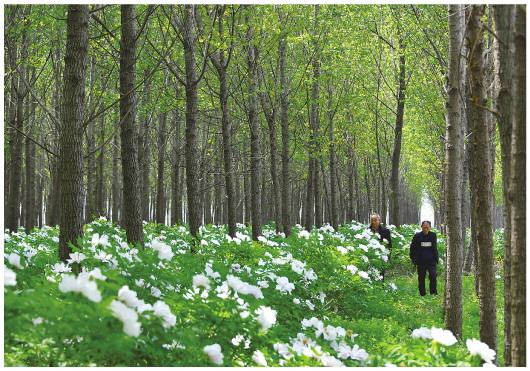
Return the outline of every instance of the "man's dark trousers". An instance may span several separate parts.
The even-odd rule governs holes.
[[[429,271],[429,286],[430,294],[437,294],[436,281],[437,276],[436,269],[436,264],[427,264],[417,263],[418,280],[418,284],[420,295],[422,296],[426,295],[425,281],[426,277],[426,272]]]

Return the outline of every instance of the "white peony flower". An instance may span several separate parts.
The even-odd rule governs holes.
[[[138,313],[142,313],[145,311],[151,311],[153,310],[153,306],[151,304],[147,303],[146,304],[144,300],[138,300],[138,302],[136,304],[136,308],[138,312]]]
[[[431,330],[425,327],[421,327],[418,329],[414,329],[411,335],[411,336],[415,338],[421,338],[425,340],[426,339],[432,339],[432,335]]]
[[[150,287],[151,295],[157,298],[159,298],[163,295],[162,294],[161,290],[153,286]]]
[[[305,329],[308,327],[314,327],[318,329],[320,329],[324,327],[323,322],[318,319],[319,318],[313,317],[309,320],[308,320],[304,318],[301,323],[302,323],[302,328]]]
[[[292,354],[291,353],[287,344],[275,343],[273,347],[274,350],[279,354],[284,356]]]
[[[21,259],[20,255],[19,255],[15,253],[12,253],[4,256],[7,258],[8,262],[19,269],[23,269],[23,267],[20,260]]]
[[[431,331],[433,342],[436,342],[446,346],[450,346],[457,342],[457,340],[450,330],[445,330],[433,327]]]
[[[369,280],[370,278],[368,273],[364,271],[358,271],[358,275],[363,278]]]
[[[337,246],[337,248],[336,246],[337,250],[343,254],[345,254],[349,251],[347,249],[341,246]]]
[[[85,254],[84,254],[80,252],[69,253],[70,259],[67,259],[68,264],[79,263],[82,261],[86,258]]]
[[[123,330],[127,335],[135,337],[139,336],[141,332],[141,325],[138,321],[138,315],[135,310],[130,308],[121,302],[113,299],[109,307],[113,312],[114,316],[123,322]]]
[[[492,363],[492,362],[495,357],[496,353],[494,350],[490,349],[488,345],[476,339],[467,339],[466,344],[467,348],[471,355],[479,355],[484,361],[488,363]]]
[[[233,345],[238,346],[239,346],[242,341],[244,341],[244,336],[240,334],[237,334],[231,341]]]
[[[103,262],[109,262],[112,258],[112,254],[108,254],[107,252],[100,250],[95,254],[94,253],[94,258],[95,258],[102,261]]]
[[[212,344],[214,345],[209,345],[204,347],[203,349],[207,354],[212,362],[216,364],[223,364],[223,360],[224,356],[221,352],[221,346],[218,344]]]
[[[353,274],[355,274],[358,270],[359,269],[355,266],[353,265],[349,265],[344,268],[346,269],[352,273]]]
[[[254,362],[261,366],[267,367],[267,362],[264,355],[260,350],[256,350],[253,354],[252,359]]]
[[[88,274],[90,277],[94,277],[94,278],[102,280],[106,280],[106,278],[101,272],[100,268],[96,268],[93,270],[88,272]]]
[[[310,270],[304,270],[304,279],[313,281],[317,279],[318,278],[313,269],[308,269]]]
[[[135,307],[138,305],[139,301],[137,297],[137,293],[129,289],[130,288],[126,285],[120,289],[118,293],[118,297],[126,304],[130,307]]]
[[[85,296],[90,300],[96,302],[100,302],[102,298],[101,294],[97,288],[97,284],[94,280],[90,280],[90,274],[86,272],[82,272],[76,277],[73,275],[63,275],[62,280],[59,284],[60,291],[65,292],[76,292],[81,293]]]
[[[92,240],[91,243],[93,247],[97,247],[99,245],[110,247],[110,244],[108,240],[108,236],[107,235],[103,235],[101,236],[97,233],[92,236]]]
[[[214,272],[212,268],[212,264],[208,263],[207,262],[205,267],[206,275],[214,279],[220,278],[220,274],[218,272]]]
[[[264,297],[264,296],[260,288],[256,286],[252,285],[248,285],[247,289],[248,293],[258,299],[263,299]]]
[[[355,344],[352,349],[350,353],[350,355],[351,359],[358,360],[362,362],[364,362],[369,356],[369,355],[364,349],[360,349],[358,345],[356,344]]]
[[[341,361],[330,355],[324,355],[321,357],[321,361],[324,366],[329,367],[345,367],[345,366]]]
[[[36,326],[42,323],[43,322],[43,318],[42,317],[39,317],[32,319],[33,324]]]
[[[242,280],[235,276],[231,275],[227,275],[227,281],[226,281],[229,287],[230,287],[235,291],[239,293],[245,294],[247,293],[246,288],[245,282],[242,281]]]
[[[154,315],[155,315],[162,318],[163,322],[163,327],[168,328],[174,326],[176,323],[176,316],[172,314],[168,305],[164,302],[159,300],[153,305]]]
[[[195,275],[193,278],[193,286],[194,288],[203,287],[207,290],[211,289],[210,288],[209,280],[207,276],[203,274],[198,274],[200,275]]]
[[[293,259],[291,263],[291,267],[293,271],[299,274],[303,274],[304,269],[306,265],[306,263],[304,263],[298,260],[294,259]]]
[[[287,277],[278,277],[276,280],[277,285],[276,288],[278,290],[281,292],[289,292],[289,295],[295,287],[296,286],[292,283],[290,283]]]
[[[90,274],[86,272],[81,272],[77,277],[69,274],[63,276],[61,282],[59,282],[59,289],[63,292],[70,292],[68,291],[78,292],[86,296],[86,297],[94,302],[99,303],[102,298],[97,286],[96,281],[90,280]]]
[[[259,308],[255,310],[255,313],[259,315],[258,316],[257,320],[262,326],[262,331],[268,329],[272,327],[276,321],[276,314],[277,314],[276,310],[271,309],[270,307],[260,306]]]
[[[72,270],[72,268],[67,266],[62,262],[58,263],[57,263],[53,266],[52,267],[52,272],[56,273],[60,273],[71,272]]]
[[[17,284],[16,279],[16,273],[12,270],[4,265],[4,286],[14,286]]]
[[[24,255],[28,260],[28,261],[34,256],[37,254],[37,250],[29,246],[26,246],[24,249]]]
[[[308,239],[310,238],[310,234],[307,230],[303,229],[305,230],[301,230],[298,234],[298,238],[303,238]]]

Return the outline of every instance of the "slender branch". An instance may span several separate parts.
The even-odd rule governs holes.
[[[5,125],[6,124],[11,128],[15,130],[31,141],[44,150],[50,154],[58,158],[60,157],[60,156],[42,144],[38,142],[27,134],[23,132],[23,131],[12,125],[9,121],[5,120],[4,121]]]
[[[61,123],[60,120],[55,117],[55,116],[38,97],[35,92],[26,80],[22,75],[19,75],[19,77],[26,86],[28,90],[32,96],[37,102],[46,112],[50,117],[51,119],[57,126],[59,128],[61,127]]]

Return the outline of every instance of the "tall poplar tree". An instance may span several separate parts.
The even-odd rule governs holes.
[[[504,260],[504,358],[505,366],[511,366],[511,302],[510,297],[511,277],[510,273],[511,267],[511,207],[509,195],[510,175],[511,177],[510,164],[512,133],[513,91],[512,77],[513,73],[513,53],[510,49],[513,44],[514,10],[514,5],[493,5],[497,38],[495,38],[496,64],[496,108],[501,150],[501,157],[503,194],[504,244],[505,255]]]
[[[512,340],[511,359],[513,367],[526,367],[526,239],[524,226],[526,222],[526,5],[517,4],[515,14],[514,57],[514,100],[513,123],[511,150],[511,169],[510,188],[511,210],[511,268],[510,272],[511,280],[510,300],[512,312],[511,321]]]
[[[138,158],[138,136],[136,114],[137,113],[135,88],[136,76],[136,43],[137,39],[136,24],[136,5],[121,5],[121,27],[120,70],[120,110],[121,132],[121,144],[123,187],[123,213],[122,220],[127,237],[128,243],[144,245],[144,235],[141,215],[140,190],[140,176]]]
[[[399,59],[399,63],[398,84],[396,96],[397,101],[395,127],[394,128],[394,145],[392,155],[391,169],[389,185],[390,195],[390,208],[389,213],[390,219],[390,223],[399,226],[400,222],[399,197],[399,170],[401,153],[402,139],[402,134],[404,122],[405,97],[406,81],[406,68],[405,45],[404,38],[402,34],[401,25],[398,25],[398,45],[396,49]]]
[[[68,243],[77,245],[77,239],[83,236],[83,158],[82,153],[83,147],[82,138],[85,109],[85,84],[87,64],[88,44],[88,31],[89,11],[87,5],[68,5],[67,28],[62,115],[62,125],[60,135],[60,154],[59,165],[60,169],[61,207],[59,243],[59,258],[65,262],[72,250]]]
[[[282,188],[282,194],[281,198],[283,231],[286,236],[290,236],[292,219],[291,212],[291,194],[290,171],[290,135],[289,112],[289,85],[286,68],[287,62],[287,48],[286,33],[284,29],[282,36],[279,40],[279,59],[280,87],[281,91],[280,102],[280,118],[282,138],[282,150],[281,154],[282,164]],[[285,17],[279,8],[277,10],[282,29],[285,27]]]
[[[210,55],[210,59],[217,72],[219,80],[219,100],[221,112],[222,139],[223,147],[223,159],[225,186],[227,199],[226,201],[228,233],[231,237],[235,237],[236,229],[236,209],[235,186],[232,146],[232,125],[229,114],[229,95],[227,79],[227,71],[233,52],[234,47],[229,47],[227,53],[222,48]],[[224,20],[224,16],[226,5],[218,5],[216,9],[218,16],[218,30],[220,39],[225,41]],[[233,39],[230,37],[226,37],[226,42]]]
[[[188,220],[192,236],[197,237],[202,218],[199,185],[199,159],[197,135],[198,135],[198,86],[200,79],[197,73],[196,58],[196,9],[197,5],[187,3],[184,7],[184,12],[183,19],[178,21],[179,26],[182,37],[182,43],[184,48],[185,70],[185,82],[184,80],[186,99],[186,136],[185,148],[188,212]],[[192,252],[196,251],[192,246]]]
[[[248,118],[250,133],[250,159],[251,165],[250,169],[251,175],[251,210],[252,232],[252,239],[256,241],[260,235],[261,237],[262,225],[261,193],[260,154],[260,131],[258,118],[257,73],[257,55],[258,51],[255,43],[250,13],[252,8],[247,6],[246,26],[247,48],[248,84],[249,84],[248,101]]]
[[[484,84],[484,45],[482,17],[485,10],[483,5],[473,5],[467,7],[466,14],[468,21],[468,26],[466,30],[466,41],[470,51],[468,62],[470,83],[471,123],[474,135],[473,140],[473,145],[475,156],[472,165],[474,169],[474,185],[476,201],[473,206],[472,214],[475,220],[476,232],[479,292],[480,316],[480,335],[481,341],[487,344],[492,349],[497,351],[497,329],[493,238],[492,217],[492,201],[493,197],[491,177],[491,153],[490,146],[491,140],[484,107],[487,107],[486,92]]]
[[[447,82],[446,123],[446,143],[445,147],[446,159],[445,178],[450,180],[445,183],[446,213],[445,217],[447,228],[446,284],[445,293],[445,327],[453,333],[456,337],[461,338],[462,334],[462,277],[463,271],[462,260],[464,240],[462,242],[461,223],[461,190],[463,154],[463,103],[462,99],[464,86],[463,75],[464,66],[461,55],[463,43],[463,6],[458,4],[451,4],[448,9],[449,31],[449,59],[450,63]]]

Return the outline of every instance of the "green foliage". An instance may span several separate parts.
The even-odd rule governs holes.
[[[444,347],[410,337],[411,331],[421,327],[442,327],[441,297],[418,297],[414,277],[403,276],[397,269],[404,269],[404,255],[415,227],[391,228],[394,247],[390,264],[385,263],[386,252],[375,236],[365,232],[366,225],[352,223],[342,226],[336,231],[328,225],[308,232],[296,227],[287,239],[267,225],[259,241],[250,241],[250,228],[239,225],[236,238],[228,237],[225,225],[201,227],[197,254],[190,254],[191,237],[186,226],[145,225],[146,249],[141,251],[125,242],[125,233],[115,224],[99,219],[85,226],[79,249],[71,254],[72,261],[67,264],[57,262],[58,229],[47,227],[27,234],[22,231],[5,235],[4,356],[6,366],[213,366],[222,354],[222,366],[255,366],[265,361],[268,366],[381,365],[388,363],[411,366],[478,365],[479,359],[471,357],[462,343]],[[466,318],[478,318],[477,300],[465,300]],[[464,329],[469,338],[477,336],[478,320]],[[217,343],[221,353],[207,353],[204,348]],[[379,273],[385,266],[387,270],[385,283],[378,280]],[[473,297],[473,292],[466,283],[466,295]],[[14,286],[9,276],[12,272],[16,279]],[[67,281],[74,279],[76,284],[67,285]]]

